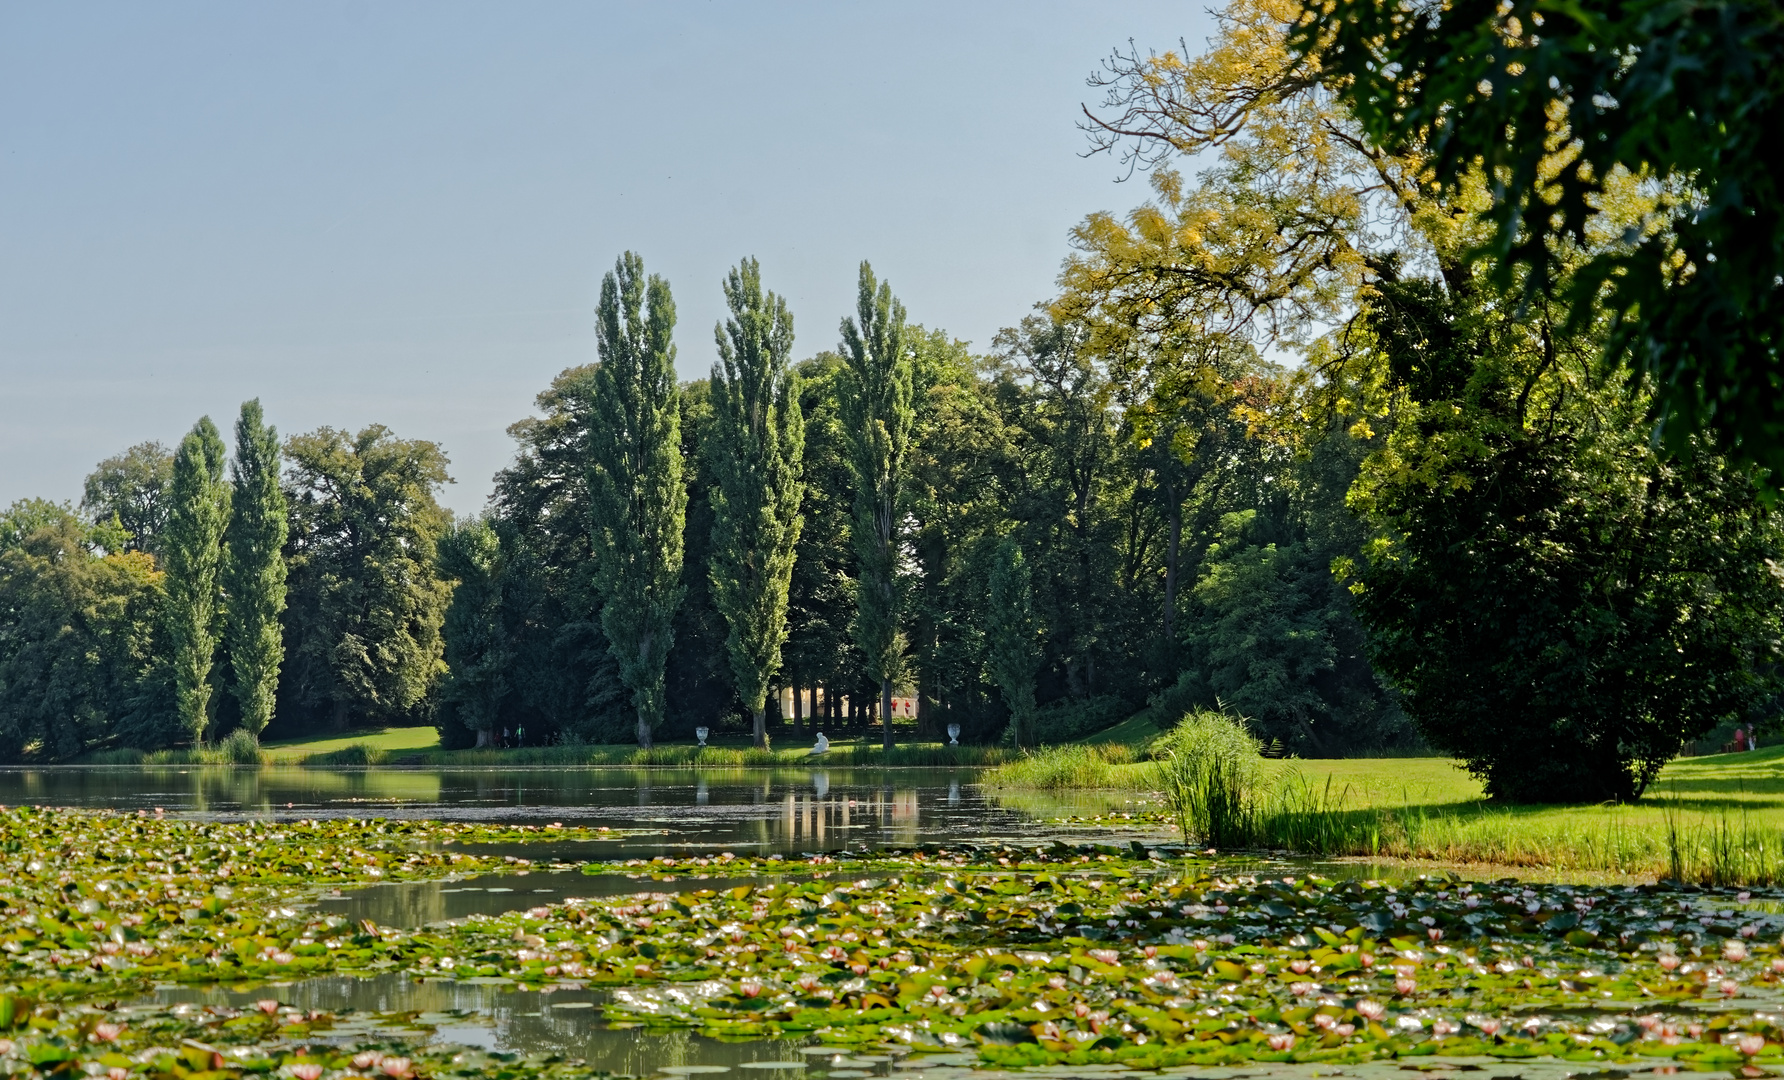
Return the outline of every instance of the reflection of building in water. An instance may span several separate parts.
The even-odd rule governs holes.
[[[851,815],[848,800],[827,798],[821,789],[817,794],[788,792],[783,798],[781,821],[785,841],[807,841],[810,845],[807,850],[823,850],[830,832],[839,832],[836,841],[846,844]]]
[[[831,714],[828,691],[820,686],[795,692],[792,687],[782,687],[778,698],[781,715],[786,718],[808,719],[815,716],[821,720]],[[916,716],[917,701],[914,697],[893,697],[892,710],[895,717],[908,719]],[[851,704],[848,695],[837,695],[835,713],[842,717],[848,716]],[[879,701],[873,701],[868,704],[877,715]]]

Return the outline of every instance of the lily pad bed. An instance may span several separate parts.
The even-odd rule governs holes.
[[[258,1072],[320,1080],[377,1074],[336,1055],[307,1077],[322,1020],[279,1007],[226,1017],[264,1066],[188,1058],[153,1025],[198,1022],[167,1010],[123,1025],[145,1044],[101,1036],[91,1005],[160,983],[241,984],[328,974],[495,980],[537,989],[610,988],[603,1013],[610,1024],[687,1029],[724,1039],[805,1038],[861,1053],[869,1045],[917,1055],[971,1053],[983,1066],[1175,1068],[1303,1063],[1352,1068],[1397,1060],[1423,1069],[1488,1059],[1577,1063],[1576,1072],[1644,1063],[1700,1069],[1777,1065],[1784,1020],[1784,919],[1751,893],[1656,886],[1571,886],[1428,879],[1394,882],[1335,881],[1305,874],[1235,875],[1178,851],[1107,845],[957,848],[794,859],[718,856],[600,864],[588,872],[646,877],[749,876],[757,883],[577,899],[402,931],[343,919],[306,906],[328,887],[526,867],[527,860],[446,850],[462,842],[572,839],[573,830],[371,821],[198,823],[119,814],[14,809],[0,814],[0,996],[0,1071],[158,1077]],[[451,1075],[458,1059],[364,1028],[418,1076]],[[549,1074],[556,1063],[482,1060],[479,1068]],[[77,1054],[53,1061],[29,1047],[49,1045]],[[213,1047],[223,1034],[179,1036]],[[143,1054],[166,1043],[172,1059]]]
[[[296,1010],[269,998],[249,1010],[220,1007],[56,1007],[0,995],[0,1074],[159,1080],[252,1080],[261,1076],[297,1080],[400,1080],[472,1078],[500,1080],[569,1080],[610,1074],[592,1071],[581,1062],[548,1055],[505,1054],[432,1041],[433,1024],[461,1019],[452,1015],[430,1017],[410,1013],[358,1015]]]

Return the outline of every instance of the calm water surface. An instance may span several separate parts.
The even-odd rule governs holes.
[[[535,859],[590,860],[729,850],[739,854],[782,854],[905,847],[934,842],[1034,843],[1090,833],[1045,825],[1034,819],[1103,812],[1134,800],[1101,792],[1051,798],[1015,810],[975,786],[972,770],[721,770],[594,768],[424,770],[189,767],[64,767],[39,769],[0,769],[0,803],[165,810],[170,814],[214,819],[367,817],[606,826],[621,834],[610,841],[526,846]]]
[[[1134,803],[1128,795],[1086,794],[1007,805],[976,786],[972,770],[801,769],[772,771],[602,768],[320,770],[283,767],[69,767],[0,770],[0,803],[154,811],[202,819],[370,817],[605,826],[615,831],[613,840],[504,846],[540,864],[730,851],[743,854],[861,851],[934,843],[1017,844],[1109,837],[1047,822],[1052,817],[1106,813]],[[330,977],[272,986],[163,989],[155,1002],[244,1005],[270,995],[297,1007],[365,1012],[419,1012],[438,1040],[502,1050],[554,1052],[586,1060],[592,1069],[636,1076],[736,1075],[834,1077],[889,1075],[901,1061],[869,1050],[852,1056],[820,1051],[808,1039],[723,1042],[684,1032],[661,1034],[609,1027],[601,1020],[599,991],[525,991],[503,982]],[[659,881],[623,874],[593,876],[543,865],[529,871],[442,881],[381,884],[319,899],[323,910],[400,927],[534,906],[571,897],[715,887],[741,880],[724,877]],[[975,1056],[926,1056],[926,1075],[965,1071]]]
[[[738,884],[736,877],[658,881],[627,873],[592,876],[548,865],[695,853],[792,854],[909,847],[927,843],[1020,844],[1111,838],[1109,832],[1052,823],[1054,819],[1142,808],[1134,796],[1098,792],[1002,798],[975,785],[972,770],[799,769],[770,771],[602,768],[320,770],[285,767],[68,767],[0,770],[0,803],[153,810],[203,819],[371,817],[608,826],[613,839],[505,847],[541,864],[527,871],[440,881],[381,884],[318,899],[320,908],[401,927],[536,906],[569,898]],[[596,1071],[663,1078],[701,1074],[832,1077],[892,1075],[922,1064],[926,1076],[964,1075],[976,1058],[954,1054],[907,1061],[871,1051],[849,1057],[819,1050],[808,1040],[717,1041],[686,1032],[658,1034],[604,1024],[599,991],[524,991],[507,982],[329,977],[272,986],[163,989],[156,1003],[247,1004],[268,995],[303,1008],[420,1013],[439,1041],[510,1051],[547,1051],[583,1059]],[[1244,867],[1379,876],[1385,867],[1264,861]],[[1120,839],[1166,840],[1162,830],[1135,829]]]

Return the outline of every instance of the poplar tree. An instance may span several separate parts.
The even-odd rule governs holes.
[[[226,531],[222,575],[226,599],[225,640],[235,680],[234,693],[239,704],[242,727],[257,736],[273,717],[276,690],[284,653],[281,618],[286,606],[287,568],[283,555],[289,527],[287,502],[280,484],[280,446],[276,429],[265,424],[261,404],[255,399],[243,403],[235,428],[236,444],[231,470],[231,513]]]
[[[884,749],[892,749],[891,704],[893,683],[902,673],[906,640],[900,626],[903,597],[898,573],[903,482],[914,416],[912,367],[905,338],[905,308],[894,297],[889,283],[877,283],[868,261],[862,261],[859,274],[857,319],[843,318],[841,350],[846,368],[841,384],[841,414],[854,484],[853,536],[858,562],[855,617],[851,628],[854,641],[866,659],[867,675],[880,683]]]
[[[998,548],[989,579],[987,631],[987,666],[1008,707],[1014,746],[1021,747],[1025,740],[1032,740],[1036,677],[1041,659],[1033,610],[1031,572],[1018,544],[1007,538]]]
[[[710,457],[716,481],[710,498],[714,516],[710,570],[714,600],[728,627],[727,650],[739,697],[752,714],[755,747],[767,748],[765,708],[769,682],[781,666],[781,651],[786,638],[789,587],[802,525],[804,422],[795,387],[787,368],[793,338],[793,320],[782,297],[762,291],[758,264],[752,257],[731,272],[722,286],[732,317],[714,330],[720,358],[710,377],[715,451]]]
[[[679,391],[675,380],[673,334],[675,311],[668,283],[654,274],[646,281],[641,257],[626,251],[603,281],[596,325],[598,353],[593,424],[589,433],[591,520],[595,588],[602,602],[601,623],[624,685],[631,692],[637,717],[636,737],[641,748],[652,746],[652,730],[664,715],[664,665],[673,641],[673,620],[684,591],[680,580],[687,499],[680,442]]]
[[[217,644],[219,580],[222,541],[229,514],[229,493],[224,477],[226,451],[216,426],[208,417],[201,418],[176,451],[168,496],[168,515],[161,547],[165,571],[165,602],[163,618],[174,676],[177,717],[195,744],[201,743],[207,721],[211,688],[208,681]]]

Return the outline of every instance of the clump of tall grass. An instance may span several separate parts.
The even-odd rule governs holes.
[[[263,763],[263,756],[258,739],[254,733],[239,727],[228,735],[215,746],[214,750],[222,759],[221,763],[235,765],[259,765]]]
[[[877,747],[856,748],[847,754],[847,762],[854,766],[877,767],[943,768],[956,766],[973,767],[986,767],[1000,765],[1020,759],[1019,752],[1006,748],[987,746],[959,746],[928,744],[895,746],[890,752]]]
[[[995,787],[1028,788],[1055,790],[1074,788],[1108,788],[1132,786],[1123,782],[1117,767],[1132,764],[1134,757],[1132,749],[1122,744],[1066,744],[1023,753],[1020,757],[993,768],[980,779],[982,783]]]
[[[92,752],[81,759],[81,764],[118,766],[125,765],[176,766],[205,765],[263,765],[267,760],[254,734],[238,728],[214,745],[144,751],[136,748],[122,747]]]
[[[298,763],[305,767],[360,767],[384,764],[387,759],[387,751],[364,743],[353,743],[338,750],[308,755]]]
[[[1220,712],[1200,711],[1191,714],[1152,743],[1148,755],[1158,760],[1157,777],[1166,805],[1185,838],[1216,846],[1247,846],[1254,842],[1258,831],[1259,795],[1263,777],[1262,747],[1239,720]]]
[[[130,747],[119,747],[91,752],[77,762],[81,764],[115,766],[129,766],[143,764],[146,755],[141,749]]]

